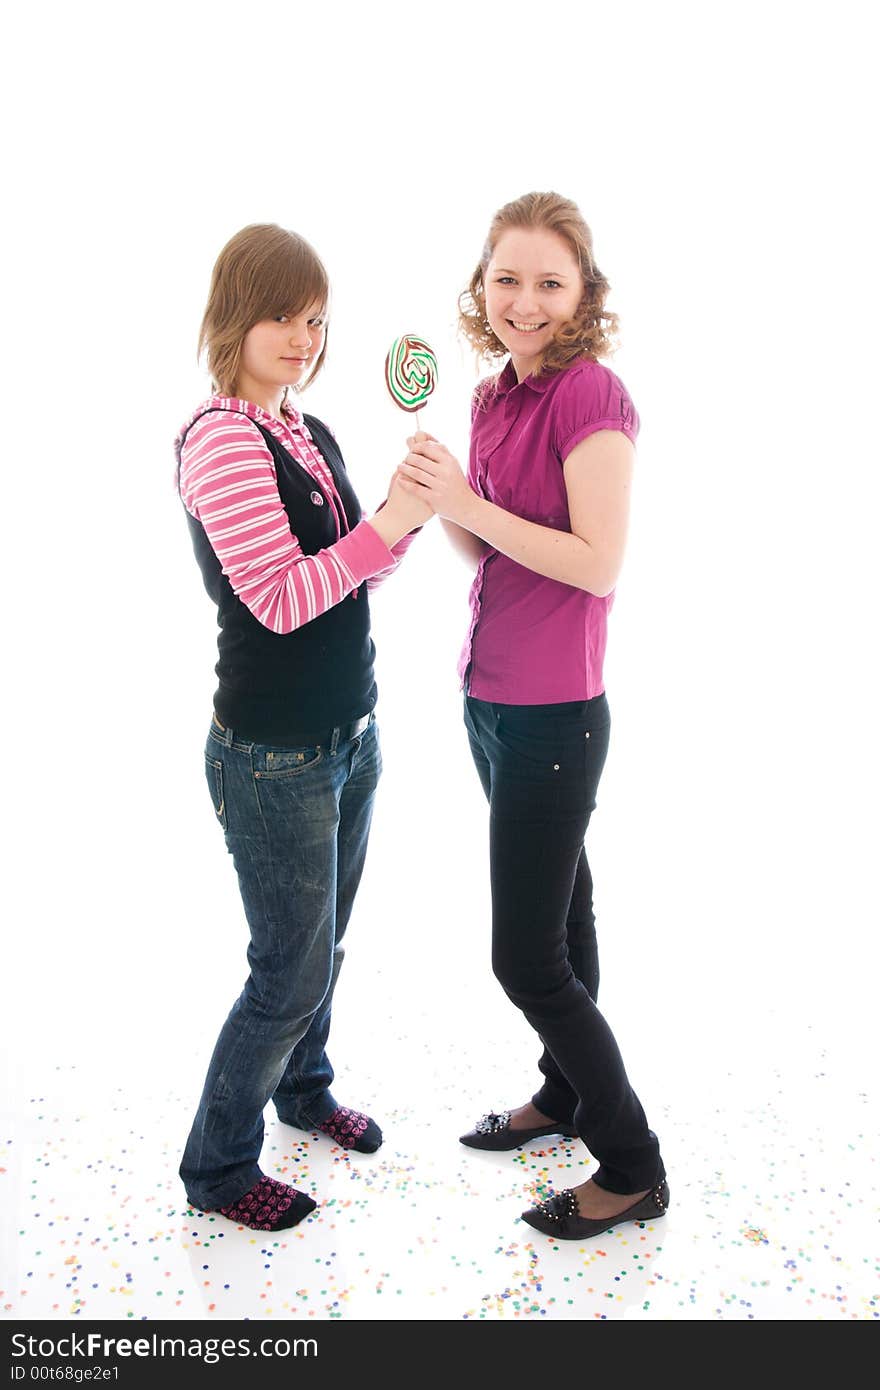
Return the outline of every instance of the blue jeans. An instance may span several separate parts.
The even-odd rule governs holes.
[[[219,1035],[179,1171],[191,1203],[205,1210],[234,1203],[263,1176],[258,1163],[264,1136],[263,1109],[271,1097],[282,1122],[309,1129],[326,1120],[338,1106],[329,1089],[334,1075],[326,1050],[333,994],[344,952],[342,943],[363,869],[381,758],[375,721],[356,738],[303,748],[282,748],[245,741],[212,721],[205,752],[205,767],[214,810],[235,865],[251,937],[247,954],[250,974]]]

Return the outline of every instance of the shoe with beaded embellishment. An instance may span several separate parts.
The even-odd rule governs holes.
[[[525,1223],[544,1234],[562,1240],[586,1239],[607,1232],[617,1225],[630,1221],[646,1222],[666,1214],[669,1202],[669,1187],[664,1179],[645,1196],[616,1216],[598,1219],[585,1218],[579,1215],[576,1194],[570,1189],[566,1189],[521,1214]]]
[[[496,1114],[491,1112],[480,1119],[472,1130],[460,1137],[460,1143],[472,1148],[496,1152],[512,1150],[541,1137],[556,1135],[573,1138],[578,1136],[576,1130],[569,1124],[550,1120],[546,1125],[524,1129],[511,1129],[510,1124],[510,1110]]]

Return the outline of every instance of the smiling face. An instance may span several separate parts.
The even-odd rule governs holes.
[[[235,394],[260,405],[275,414],[286,386],[302,386],[322,351],[326,334],[326,313],[323,306],[315,302],[297,316],[281,314],[273,318],[259,321],[248,332],[243,340],[239,369],[235,385]]]
[[[564,238],[547,229],[515,227],[504,231],[497,242],[484,275],[486,314],[491,329],[509,352],[519,381],[538,367],[542,354],[562,324],[574,317],[584,293],[584,283],[575,254]]]

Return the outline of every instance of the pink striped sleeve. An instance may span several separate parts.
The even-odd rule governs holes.
[[[396,569],[415,538],[423,527],[418,527],[404,536],[391,547],[390,554],[393,561],[372,575],[368,580],[368,590],[371,592],[384,582]],[[383,502],[377,510],[381,510],[385,503]]]
[[[366,520],[333,544],[312,556],[304,555],[279,497],[273,459],[258,429],[245,415],[208,413],[191,428],[181,451],[180,492],[187,510],[201,523],[234,592],[261,624],[278,634],[289,633],[327,611],[372,576],[395,565],[392,553]]]

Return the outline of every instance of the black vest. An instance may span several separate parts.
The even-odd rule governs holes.
[[[187,512],[187,521],[207,592],[218,607],[219,659],[215,668],[219,681],[213,704],[222,723],[244,739],[283,746],[303,746],[320,742],[334,727],[356,720],[374,708],[377,696],[366,583],[326,612],[288,634],[277,635],[261,624],[234,593],[202,525]],[[318,484],[268,430],[255,422],[274,458],[279,495],[304,555],[313,555],[338,540],[330,502]],[[330,431],[316,418],[305,415],[306,425],[331,472],[351,530],[361,520],[361,508],[346,473],[341,453]],[[316,505],[312,495],[323,496],[323,505]]]

